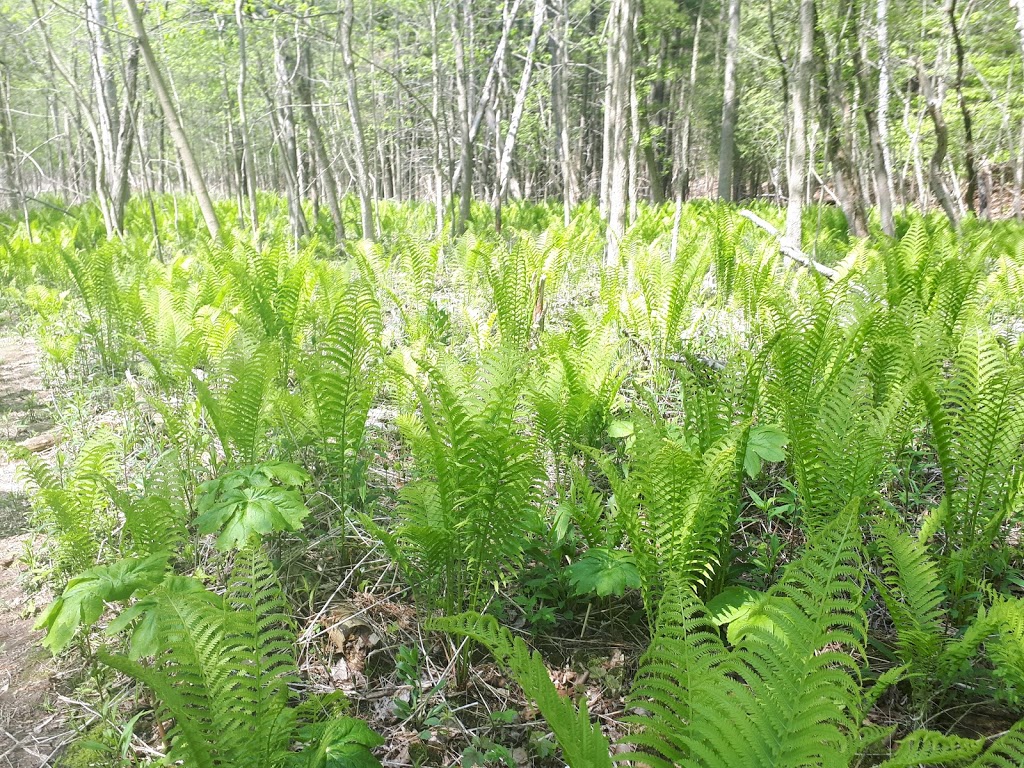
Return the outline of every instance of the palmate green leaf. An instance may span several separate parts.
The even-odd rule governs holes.
[[[764,598],[764,594],[752,589],[741,586],[729,586],[706,603],[706,609],[709,619],[718,627],[742,620],[751,612],[760,600]]]
[[[744,459],[744,469],[749,477],[754,478],[760,475],[762,468],[762,462],[777,462],[785,460],[785,453],[783,449],[788,443],[788,437],[781,427],[773,425],[761,425],[750,428]]]
[[[80,627],[93,625],[101,617],[106,602],[127,600],[138,590],[151,588],[160,582],[166,570],[169,553],[161,552],[145,558],[129,558],[107,565],[90,568],[69,581],[64,591],[35,625],[37,629],[47,629],[47,635],[42,644],[55,654],[67,647]]]
[[[621,550],[611,550],[603,548],[592,548],[586,552],[582,558],[568,567],[568,574],[577,595],[595,594],[600,597],[605,597],[610,595],[623,596],[626,588],[640,588],[641,581],[634,557],[631,553]]]
[[[236,470],[202,484],[198,504],[199,516],[195,520],[198,532],[205,535],[219,532],[217,547],[223,551],[244,548],[253,535],[265,535],[273,532],[300,530],[303,519],[310,513],[297,488],[309,480],[309,475],[298,465],[285,462],[269,461],[244,469]]]
[[[299,739],[311,745],[289,758],[288,764],[297,768],[380,768],[381,763],[372,755],[372,749],[383,744],[385,740],[361,720],[350,717],[342,717],[328,722],[305,727],[298,731]]]
[[[217,541],[217,548],[223,551],[243,548],[254,534],[263,535],[278,531],[295,531],[300,529],[303,519],[310,513],[298,492],[271,486],[266,488],[253,487],[233,489],[225,494],[220,501],[195,520],[200,534],[210,534],[220,531]]]

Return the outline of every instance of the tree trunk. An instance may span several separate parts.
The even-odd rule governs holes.
[[[346,98],[353,134],[354,150],[353,154],[356,173],[356,181],[360,202],[362,237],[369,240],[375,239],[373,191],[369,175],[368,154],[358,99],[356,75],[352,50],[351,37],[354,15],[354,0],[346,0],[340,23],[339,35],[342,54],[342,60],[346,81]]]
[[[968,209],[973,213],[977,211],[975,201],[978,185],[972,115],[967,104],[963,88],[965,65],[965,52],[956,17],[957,9],[957,0],[946,0],[946,12],[950,27],[956,61],[956,72],[954,84],[963,123],[965,138],[965,164],[967,179],[965,201]]]
[[[579,194],[570,143],[569,118],[568,106],[569,102],[568,79],[569,56],[567,44],[569,17],[569,0],[554,0],[554,18],[552,28],[552,39],[553,57],[551,77],[551,93],[552,115],[556,137],[556,144],[561,176],[563,204],[563,220],[565,225],[569,224],[571,212],[575,205]]]
[[[474,153],[471,133],[470,94],[471,85],[469,78],[464,40],[470,0],[461,0],[461,12],[453,8],[451,15],[452,34],[455,59],[455,75],[461,146],[460,151],[461,182],[458,219],[455,229],[455,235],[461,235],[466,230],[471,213],[471,207]]]
[[[868,235],[866,214],[863,207],[859,181],[852,160],[852,137],[850,129],[854,120],[846,94],[840,65],[844,52],[839,47],[843,39],[830,40],[819,23],[818,30],[821,39],[818,46],[822,59],[820,73],[823,81],[819,90],[820,97],[819,104],[821,123],[825,136],[825,153],[832,168],[836,196],[845,215],[850,233],[857,237],[863,237]],[[838,9],[841,27],[847,28],[851,20],[853,9],[847,0],[841,0]],[[858,45],[854,38],[853,47]]]
[[[257,192],[257,184],[254,155],[246,108],[246,88],[248,72],[246,34],[244,23],[244,0],[235,0],[235,17],[237,32],[239,63],[239,69],[236,87],[239,117],[239,136],[242,152],[242,180],[248,203],[250,224],[254,235],[259,232],[259,220]]]
[[[739,46],[741,0],[729,0],[728,11],[728,28],[726,46],[722,116],[719,155],[718,186],[718,198],[727,202],[733,200],[733,175],[735,156],[735,134],[739,103],[737,76],[737,62]]]
[[[606,264],[615,265],[619,264],[621,241],[625,231],[627,207],[630,130],[630,82],[633,66],[633,35],[635,8],[633,0],[613,0],[609,20],[609,69],[607,73],[605,160],[605,180],[602,186],[606,189],[606,219],[607,223]]]
[[[919,60],[918,65],[919,79],[928,114],[932,120],[936,136],[936,146],[929,162],[929,181],[932,191],[954,228],[958,227],[959,217],[942,177],[942,165],[945,159],[948,147],[948,129],[941,111],[942,93],[935,94],[930,75],[925,71],[923,63]]]
[[[525,57],[524,67],[498,162],[495,206],[498,225],[497,228],[500,232],[500,208],[507,189],[513,153],[525,106],[527,94],[532,76],[534,58],[546,13],[546,0],[536,0],[533,13],[533,26]]]
[[[150,78],[153,89],[161,108],[166,123],[183,165],[190,184],[197,197],[198,203],[211,238],[220,239],[220,224],[201,171],[190,146],[179,116],[172,101],[149,41],[141,15],[135,0],[123,0],[129,14]]]
[[[676,161],[675,188],[675,207],[670,252],[670,259],[674,261],[678,252],[679,233],[682,215],[682,205],[688,198],[690,175],[689,157],[690,153],[691,126],[696,87],[704,4],[701,2],[694,25],[694,31],[691,52],[689,78],[681,95],[683,103],[683,117],[678,139],[679,149]]]
[[[802,211],[804,204],[804,188],[806,180],[807,146],[807,116],[811,76],[813,72],[813,48],[815,21],[815,0],[801,0],[799,12],[800,41],[797,65],[792,78],[793,91],[792,96],[793,117],[792,148],[788,176],[788,197],[785,236],[797,249],[801,244]]]
[[[303,196],[299,178],[299,160],[296,125],[292,105],[291,83],[296,61],[289,53],[287,36],[280,33],[276,25],[273,34],[276,116],[277,130],[281,152],[281,167],[284,173],[288,201],[289,217],[295,241],[308,234],[309,229],[302,206]]]
[[[8,101],[8,92],[9,74],[6,65],[0,63],[0,199],[4,207],[12,211],[19,205],[20,199],[16,168],[16,162],[14,144],[14,133]]]

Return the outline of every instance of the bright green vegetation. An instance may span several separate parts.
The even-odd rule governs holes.
[[[1019,540],[1024,508],[1024,233],[1020,224],[967,222],[955,233],[940,215],[901,218],[898,237],[848,241],[841,215],[827,208],[805,217],[805,250],[839,274],[835,281],[784,260],[774,242],[726,204],[686,204],[674,253],[671,208],[642,208],[622,245],[622,264],[607,266],[598,212],[583,205],[565,226],[560,206],[509,205],[500,237],[482,223],[456,239],[432,236],[428,207],[381,205],[381,240],[336,250],[325,223],[294,251],[282,203],[269,198],[260,239],[236,230],[212,244],[188,204],[160,201],[161,261],[141,202],[130,203],[126,239],[107,242],[99,213],[90,206],[0,226],[0,272],[8,298],[43,349],[65,436],[55,465],[14,446],[33,493],[33,521],[49,542],[33,563],[62,595],[40,619],[50,650],[81,654],[105,718],[104,738],[87,737],[97,765],[372,766],[411,731],[408,765],[514,765],[513,749],[533,765],[766,768],[809,766],[1021,766],[1024,758],[1024,564]],[[375,601],[414,605],[414,628],[393,629],[364,685],[396,700],[386,712],[312,684],[333,604],[363,591]],[[556,689],[548,669],[627,647],[624,705],[592,718],[586,702]],[[504,729],[479,670],[494,668],[486,649],[537,721]],[[959,718],[975,710],[986,712],[991,728],[970,730]],[[132,729],[152,747],[146,754],[127,748]],[[590,689],[615,700],[610,677]],[[766,207],[758,214],[778,224],[782,212]]]

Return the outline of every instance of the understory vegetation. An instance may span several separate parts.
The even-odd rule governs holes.
[[[766,768],[844,766],[1009,768],[1024,764],[1024,564],[1020,542],[1024,501],[1024,256],[1022,224],[965,219],[955,231],[942,213],[897,216],[897,237],[848,238],[842,213],[826,205],[804,214],[804,248],[830,275],[788,261],[774,240],[728,203],[639,208],[614,264],[605,264],[603,227],[595,207],[581,204],[565,224],[561,205],[509,203],[496,235],[491,210],[478,204],[464,235],[435,234],[431,205],[379,203],[379,240],[336,246],[326,219],[295,249],[285,201],[265,194],[260,234],[236,227],[211,241],[197,208],[184,199],[131,200],[123,239],[108,240],[98,207],[38,208],[29,220],[0,220],[0,276],[6,301],[41,348],[63,438],[54,461],[10,444],[31,490],[32,522],[46,544],[25,549],[34,573],[60,596],[38,616],[48,650],[75,660],[84,734],[65,756],[66,766],[156,765],[339,768],[377,765]],[[764,204],[755,213],[778,226],[785,213]],[[233,203],[221,203],[220,220],[238,220]]]

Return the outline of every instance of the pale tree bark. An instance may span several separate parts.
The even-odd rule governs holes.
[[[552,116],[556,137],[556,145],[561,175],[563,202],[563,224],[568,225],[572,211],[578,198],[578,187],[570,143],[569,118],[568,106],[569,102],[568,79],[569,56],[567,42],[569,15],[569,0],[554,0],[553,10],[552,39],[553,58],[551,77],[551,94]]]
[[[612,0],[609,22],[609,68],[607,74],[606,103],[606,128],[605,133],[603,187],[606,191],[606,263],[613,266],[619,264],[621,243],[625,230],[627,208],[630,129],[630,82],[633,66],[633,34],[636,8],[634,0]]]
[[[519,10],[523,0],[506,0],[503,9],[503,21],[502,30],[474,111],[473,87],[467,87],[467,114],[471,115],[468,128],[468,135],[471,147],[475,148],[475,144],[485,115],[491,106],[505,63],[511,32],[517,19]],[[463,51],[463,67],[472,85],[472,70],[465,65],[465,50],[464,39],[459,37],[458,29],[463,30],[463,36],[471,36],[473,19],[472,15],[471,0],[463,0],[461,22],[456,18],[454,9],[451,18],[453,39],[456,55],[456,70],[457,86],[459,79],[459,50]],[[463,159],[460,157],[451,182],[453,189],[459,186],[462,178]]]
[[[319,171],[319,179],[324,195],[335,232],[335,240],[339,242],[345,238],[344,222],[339,202],[337,187],[318,118],[314,109],[311,54],[308,39],[299,43],[298,81],[297,85],[300,104],[309,133],[310,141]]]
[[[14,140],[14,130],[8,100],[8,93],[9,73],[6,65],[0,62],[0,200],[4,201],[4,207],[13,211],[20,203],[19,186],[17,176]]]
[[[838,7],[838,19],[841,34],[829,35],[818,25],[821,40],[818,49],[822,58],[821,74],[823,82],[819,90],[819,104],[822,128],[825,135],[825,152],[832,169],[836,196],[845,215],[850,233],[860,238],[868,235],[867,220],[860,188],[859,179],[853,164],[853,142],[852,131],[854,118],[847,96],[840,63],[849,53],[840,47],[847,36],[843,34],[850,26],[854,10],[849,0],[840,0]],[[857,48],[858,43],[855,38],[852,42],[852,48]]]
[[[867,129],[871,158],[873,185],[883,232],[890,237],[895,235],[895,224],[893,214],[893,188],[888,157],[887,128],[887,117],[885,112],[876,113],[873,104],[871,84],[868,71],[866,49],[866,40],[862,39],[855,27],[853,35],[856,41],[852,48],[855,70],[862,101],[861,106]],[[888,109],[888,96],[882,97],[882,91],[888,91],[887,75],[883,76],[884,69],[880,60],[879,91],[878,104],[880,109]],[[857,19],[855,13],[851,18],[856,25]],[[888,55],[883,51],[879,59]],[[881,0],[880,7],[886,0]]]
[[[343,66],[346,82],[346,98],[353,135],[353,158],[356,174],[356,181],[360,202],[362,237],[369,240],[375,239],[373,188],[369,174],[368,153],[358,98],[356,74],[351,39],[354,16],[354,0],[346,0],[340,20],[339,35]]]
[[[454,234],[459,236],[466,230],[471,213],[474,153],[471,131],[470,98],[471,83],[469,78],[464,41],[468,20],[470,0],[461,0],[459,8],[453,8],[450,15],[455,62],[455,76],[460,135],[460,164],[461,170],[459,212]]]
[[[211,238],[220,239],[220,224],[202,173],[190,146],[179,116],[170,95],[150,43],[136,0],[123,0],[131,20],[150,78],[153,89],[190,184],[197,198],[199,206]]]
[[[432,95],[432,121],[435,147],[431,155],[433,163],[433,189],[435,197],[435,226],[438,236],[444,228],[445,201],[442,166],[443,160],[442,138],[438,117],[441,112],[441,89],[438,20],[438,9],[436,0],[431,0],[429,18],[431,37],[431,55],[432,71],[431,75]],[[450,155],[450,134],[444,138]]]
[[[66,67],[57,55],[37,2],[33,0],[33,7],[51,67],[65,80],[74,99],[80,124],[84,123],[92,140],[94,153],[90,183],[96,195],[108,238],[114,238],[122,234],[124,205],[128,192],[128,166],[134,135],[130,128],[130,120],[134,115],[136,92],[137,51],[133,46],[126,69],[126,107],[119,118],[116,112],[116,89],[108,76],[106,46],[102,38],[98,44],[94,35],[101,35],[99,28],[103,27],[102,16],[97,20],[94,14],[103,10],[97,6],[87,6],[87,24],[90,34],[90,63],[97,92],[98,108],[94,108],[82,93],[76,78]],[[83,169],[88,165],[83,161]]]
[[[801,236],[802,211],[804,204],[804,189],[806,181],[808,110],[810,83],[814,65],[813,50],[815,19],[815,0],[801,0],[799,11],[799,54],[792,80],[792,105],[793,113],[792,148],[788,176],[788,197],[785,236],[795,247],[800,248]]]
[[[884,171],[888,205],[888,224],[892,229],[891,233],[887,227],[887,220],[883,212],[883,230],[891,236],[895,234],[895,228],[892,219],[892,209],[895,198],[895,190],[892,171],[893,165],[889,135],[889,108],[891,88],[890,81],[889,43],[889,0],[877,0],[876,13],[876,34],[879,50],[878,66],[879,70],[878,81],[876,127],[878,139],[876,143],[880,146],[881,156],[880,168]],[[879,180],[879,170],[875,170],[876,185]]]
[[[533,15],[533,26],[525,57],[524,66],[505,137],[502,146],[498,164],[495,201],[496,221],[496,230],[501,231],[501,205],[507,190],[513,153],[524,110],[529,87],[531,81],[535,55],[546,14],[546,0],[535,0]]]
[[[1021,190],[1024,185],[1024,121],[1022,121],[1019,151],[1015,171],[1015,181],[1014,214],[1017,219],[1022,219]],[[1024,62],[1024,0],[1010,0],[1011,7],[1015,10],[1017,18],[1016,25],[1022,59]]]
[[[699,6],[694,28],[689,75],[685,90],[681,93],[683,104],[683,114],[682,123],[678,133],[679,149],[676,162],[677,170],[675,177],[675,206],[670,253],[670,257],[673,262],[677,254],[683,204],[688,197],[690,171],[689,162],[692,119],[697,77],[703,14],[703,1]]]
[[[919,59],[918,64],[919,79],[926,108],[935,129],[936,145],[929,162],[929,183],[933,193],[955,229],[959,223],[959,217],[942,176],[942,166],[947,154],[948,144],[948,129],[941,111],[942,95],[941,81],[939,93],[933,87],[930,75],[925,71],[923,63]]]
[[[719,154],[718,187],[718,198],[730,202],[733,198],[733,175],[735,156],[735,134],[739,103],[738,89],[737,62],[739,47],[741,0],[729,0],[728,11],[728,28],[726,40],[722,115]]]
[[[255,236],[259,230],[259,219],[255,162],[246,107],[246,88],[248,76],[247,45],[244,12],[245,0],[235,0],[235,18],[237,33],[239,68],[236,86],[239,120],[239,130],[242,155],[241,169],[243,177],[242,181],[248,203],[248,212],[250,225]]]
[[[976,193],[978,189],[977,167],[972,115],[968,106],[964,92],[963,84],[965,71],[966,55],[957,19],[957,0],[947,0],[945,8],[950,28],[956,64],[954,86],[963,124],[965,139],[965,165],[967,180],[965,199],[968,210],[976,212]]]
[[[302,204],[302,190],[299,177],[299,162],[297,133],[292,102],[291,84],[295,67],[295,60],[288,48],[288,35],[282,34],[275,24],[273,36],[275,83],[274,101],[276,109],[274,111],[276,127],[281,154],[281,168],[284,174],[288,203],[289,217],[293,234],[296,240],[308,234],[309,230]]]

